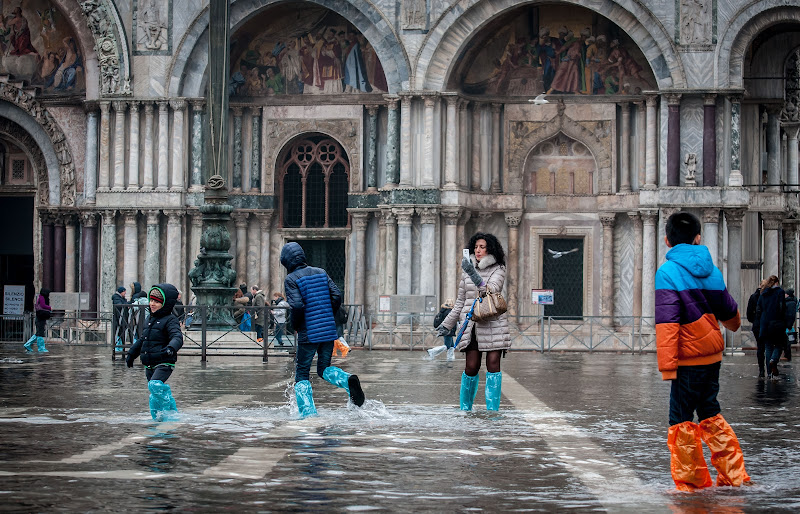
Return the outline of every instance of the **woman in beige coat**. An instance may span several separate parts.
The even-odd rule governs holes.
[[[502,314],[494,319],[482,321],[469,321],[456,348],[466,354],[465,370],[462,376],[460,399],[460,409],[467,411],[471,410],[477,392],[482,355],[486,353],[486,384],[485,395],[487,410],[499,410],[502,379],[500,368],[501,359],[511,344],[506,315]],[[463,272],[459,285],[458,297],[451,312],[440,325],[437,331],[441,336],[456,326],[460,330],[476,298],[488,290],[495,292],[502,291],[506,273],[504,252],[501,244],[494,235],[486,233],[476,233],[470,240],[467,248],[471,253],[469,260],[465,257],[462,261]]]

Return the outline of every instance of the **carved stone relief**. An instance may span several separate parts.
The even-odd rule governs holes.
[[[711,0],[680,0],[680,43],[684,45],[712,44],[712,25]]]
[[[800,49],[798,47],[787,61],[785,72],[785,102],[784,107],[781,113],[781,122],[800,122]]]
[[[172,0],[138,0],[134,3],[133,16],[133,29],[134,55],[171,55]]]
[[[423,30],[427,28],[427,9],[426,0],[403,0],[402,4],[403,8],[402,23],[402,28],[405,30]]]
[[[100,67],[101,85],[100,89],[102,95],[128,95],[132,94],[129,74],[123,65],[122,44],[123,42],[117,31],[117,26],[112,15],[114,7],[108,5],[108,0],[84,0],[80,5],[87,19],[87,23],[95,39],[95,47]]]
[[[59,125],[48,111],[31,95],[10,83],[0,83],[0,98],[18,106],[36,120],[44,129],[52,143],[58,159],[61,179],[61,195],[60,202],[62,206],[75,206],[75,168],[70,149],[65,136]],[[49,183],[45,178],[44,183]],[[44,173],[46,178],[46,166]]]

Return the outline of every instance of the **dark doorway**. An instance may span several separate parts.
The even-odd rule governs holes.
[[[346,261],[345,254],[345,240],[295,240],[304,250],[306,256],[307,262],[310,266],[319,267],[326,270],[328,274],[344,295]]]
[[[34,275],[33,248],[33,213],[34,197],[12,196],[14,197],[0,197],[0,219],[14,221],[4,224],[3,235],[0,239],[0,295],[5,285],[22,285],[26,286],[25,310],[32,310],[34,291],[33,283]]]
[[[552,289],[554,293],[554,305],[546,305],[544,309],[544,315],[570,319],[582,319],[583,313],[583,264],[584,250],[583,239],[571,238],[545,238],[543,242],[543,255],[542,278],[543,289]]]

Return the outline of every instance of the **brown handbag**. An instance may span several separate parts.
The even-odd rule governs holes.
[[[507,311],[507,303],[500,292],[492,292],[488,290],[481,294],[475,304],[472,320],[477,321],[486,321],[494,319]]]

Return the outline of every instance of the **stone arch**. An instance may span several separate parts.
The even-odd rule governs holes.
[[[34,175],[36,178],[36,201],[33,203],[35,208],[48,205],[49,184],[48,167],[45,157],[37,142],[22,126],[8,118],[0,117],[0,136],[10,141],[20,148],[26,155],[33,168]]]
[[[398,38],[393,26],[371,3],[365,0],[302,0],[330,9],[350,21],[366,38],[375,49],[383,67],[390,93],[395,93],[401,90],[404,82],[408,82],[410,65],[404,47]],[[168,75],[167,91],[168,96],[203,97],[206,85],[208,57],[207,47],[208,39],[208,7],[206,6],[190,25],[175,51]],[[284,2],[286,0],[238,0],[231,3],[231,35],[248,20],[271,5]]]
[[[476,33],[491,20],[509,11],[534,2],[514,0],[460,0],[450,7],[429,32],[417,56],[412,89],[443,90],[463,48]],[[647,59],[657,80],[659,88],[686,88],[686,78],[682,63],[672,38],[661,22],[641,3],[634,0],[604,0],[588,5],[580,0],[558,0],[562,3],[571,4],[593,10],[613,22],[625,31],[639,47]]]
[[[612,158],[607,148],[596,134],[582,124],[573,120],[561,112],[547,121],[541,123],[539,127],[524,134],[519,138],[514,146],[516,150],[509,155],[508,178],[509,189],[505,192],[524,194],[524,174],[528,160],[536,146],[561,133],[572,139],[581,143],[589,150],[595,159],[598,175],[597,182],[598,186],[596,194],[609,193],[611,189],[612,179]],[[513,125],[520,122],[511,122],[511,131],[515,130]]]
[[[74,206],[76,193],[75,170],[70,148],[63,131],[52,116],[33,96],[9,83],[0,83],[0,117],[9,119],[23,128],[34,140],[43,153],[47,171],[46,181],[49,185],[49,192],[46,197],[48,205]]]
[[[743,68],[745,55],[750,44],[759,33],[771,26],[781,23],[794,22],[800,24],[800,7],[794,6],[787,6],[785,0],[758,0],[742,8],[735,14],[721,35],[716,49],[715,56],[718,72],[718,87],[743,87]]]

